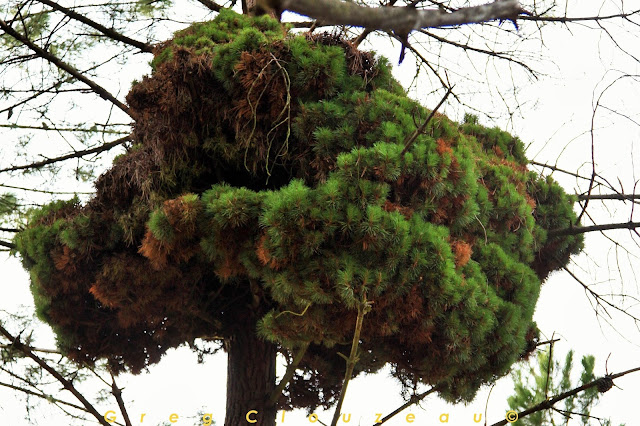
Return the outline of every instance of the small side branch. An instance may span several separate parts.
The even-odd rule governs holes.
[[[341,390],[337,405],[336,406],[331,424],[331,426],[336,426],[340,417],[342,405],[347,392],[348,384],[353,374],[354,367],[359,359],[358,353],[358,349],[364,316],[371,310],[371,304],[374,302],[367,301],[366,296],[364,293],[362,299],[358,305],[358,312],[350,354],[348,358],[341,354],[340,354],[346,361],[347,366],[346,368],[344,380]]]
[[[629,201],[640,200],[640,194],[624,194],[604,194],[598,195],[594,194],[588,195],[589,194],[578,195],[577,197],[579,201],[588,200],[586,199],[595,200],[614,200]]]
[[[46,400],[51,402],[55,404],[59,404],[68,406],[76,409],[81,411],[88,412],[84,407],[62,400],[56,398],[50,395],[42,393],[37,392],[17,386],[6,383],[0,382],[0,386],[6,387],[29,395],[38,397]]]
[[[566,267],[562,268],[578,283],[582,286],[586,293],[590,294],[596,302],[595,310],[598,315],[598,307],[602,307],[602,309],[610,319],[612,317],[607,310],[607,306],[615,310],[616,310],[630,318],[637,324],[640,323],[640,319],[629,312],[620,307],[606,299],[598,293],[591,289],[589,285],[584,282]]]
[[[640,222],[632,222],[631,221],[624,223],[616,223],[600,225],[584,226],[575,227],[571,227],[563,229],[552,230],[548,232],[548,237],[554,237],[574,235],[583,234],[589,232],[598,231],[602,231],[618,229],[626,229],[633,230],[640,227]]]
[[[438,110],[446,100],[451,93],[452,93],[453,87],[449,87],[447,92],[435,108],[431,112],[423,124],[417,129],[406,139],[404,147],[400,154],[400,157],[404,155],[415,141],[419,135],[424,132],[428,124]]]

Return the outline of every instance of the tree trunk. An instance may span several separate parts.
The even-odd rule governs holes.
[[[257,0],[242,0],[242,4],[243,14],[248,14],[253,15],[255,11],[257,4]]]
[[[257,425],[264,426],[276,426],[276,406],[267,402],[271,393],[275,388],[276,370],[276,346],[257,337],[255,329],[255,317],[249,312],[246,320],[238,324],[228,343],[227,389],[225,426]]]

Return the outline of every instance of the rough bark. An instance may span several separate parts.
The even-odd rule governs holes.
[[[228,343],[227,389],[225,426],[235,426],[249,424],[248,419],[254,424],[264,426],[276,426],[276,406],[269,402],[269,397],[275,388],[276,372],[275,366],[276,354],[276,347],[272,344],[261,339],[257,335],[255,329],[255,318],[249,313],[246,320],[238,323]]]

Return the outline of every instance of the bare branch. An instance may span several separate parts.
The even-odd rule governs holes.
[[[89,133],[112,134],[128,134],[128,132],[122,131],[102,129],[72,128],[63,128],[43,126],[34,126],[11,124],[0,124],[0,128],[20,129],[41,130],[47,131],[66,132],[78,132]]]
[[[486,49],[475,47],[468,44],[463,44],[455,42],[425,30],[419,30],[419,32],[428,36],[442,43],[444,43],[463,49],[483,54],[505,60],[517,64],[529,73],[533,77],[537,80],[538,79],[538,75],[535,70],[522,61],[515,59],[509,52],[498,52]]]
[[[573,172],[558,168],[557,166],[538,162],[530,159],[529,163],[540,167],[547,168],[553,171],[557,171],[580,179],[586,180],[590,180],[592,178],[588,177],[582,176],[574,172]]]
[[[93,192],[68,191],[51,191],[40,189],[22,187],[3,184],[0,184],[0,187],[25,191],[42,193],[56,195],[64,195],[87,194],[92,194]]]
[[[12,171],[32,169],[37,169],[53,163],[59,162],[74,158],[79,158],[90,154],[94,154],[110,150],[111,149],[124,143],[132,140],[131,136],[129,135],[111,142],[106,143],[94,148],[78,151],[58,157],[52,158],[37,162],[25,165],[8,167],[10,168],[0,169],[0,173]]]
[[[602,21],[622,18],[623,19],[627,19],[635,15],[640,14],[640,9],[626,13],[622,13],[610,15],[601,16],[581,17],[557,17],[534,15],[531,14],[527,16],[520,16],[519,19],[531,21],[544,22],[571,23],[569,22],[583,22],[588,21],[597,22]]]
[[[353,370],[359,358],[358,353],[358,347],[360,340],[360,335],[362,328],[364,317],[371,309],[371,305],[373,302],[367,300],[365,294],[363,294],[362,299],[358,305],[358,314],[356,320],[356,324],[349,357],[347,357],[339,353],[346,361],[346,369],[343,383],[333,417],[331,424],[331,426],[336,426],[339,420],[343,403],[345,398],[348,386],[353,374]]]
[[[426,128],[426,127],[437,111],[442,105],[446,100],[451,93],[452,93],[453,87],[449,87],[448,90],[436,107],[432,110],[430,114],[422,125],[417,129],[406,139],[404,147],[400,154],[401,157],[407,152],[410,147],[420,134],[422,134]]]
[[[0,382],[0,386],[6,387],[15,390],[34,396],[44,399],[53,403],[66,405],[74,408],[79,410],[87,412],[87,411],[84,407],[62,400],[56,398],[50,395],[33,391],[28,389],[6,383]]]
[[[104,88],[93,81],[76,69],[49,52],[39,47],[26,37],[15,30],[3,20],[0,19],[0,28],[6,33],[33,51],[39,56],[44,59],[73,76],[73,77],[89,86],[92,90],[102,98],[111,102],[128,115],[131,116],[131,112],[127,106],[116,98]]]
[[[50,0],[37,0],[37,1],[65,14],[71,18],[81,22],[95,29],[111,39],[116,40],[135,47],[146,53],[153,53],[153,47],[149,44],[136,40],[130,38],[124,35],[119,33],[113,29],[107,28],[100,24],[70,9],[64,7]]]
[[[279,11],[288,10],[306,16],[320,20],[326,25],[345,25],[362,27],[372,30],[394,31],[404,33],[423,28],[443,27],[485,22],[495,20],[508,20],[515,21],[521,13],[525,12],[516,0],[503,0],[479,6],[461,8],[450,13],[444,12],[438,9],[421,10],[413,7],[372,7],[362,6],[352,2],[345,2],[338,0],[267,0],[268,5]]]
[[[590,194],[592,195],[585,194],[581,195],[576,196],[580,201],[588,199],[593,200],[621,200],[625,201],[627,200],[631,201],[640,199],[640,194],[606,194],[598,195]]]

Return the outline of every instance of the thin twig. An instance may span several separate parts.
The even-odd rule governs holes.
[[[414,143],[418,136],[422,134],[426,128],[428,124],[438,110],[446,100],[453,90],[453,86],[451,86],[438,104],[431,112],[423,124],[417,129],[406,139],[404,147],[400,154],[401,157],[406,153],[412,144]]]
[[[362,299],[358,305],[358,313],[349,357],[347,358],[340,354],[346,361],[347,366],[346,369],[343,383],[337,405],[336,406],[331,424],[331,426],[336,426],[341,412],[342,405],[346,394],[349,382],[353,374],[354,368],[358,360],[358,348],[360,339],[360,335],[363,323],[364,316],[370,311],[372,302],[367,301],[365,293],[363,293]]]
[[[633,230],[640,227],[640,222],[630,222],[632,221],[624,223],[616,223],[600,225],[584,226],[577,227],[572,227],[561,229],[551,230],[547,233],[549,237],[556,237],[563,236],[576,235],[596,231],[601,231],[619,229],[626,229]]]

